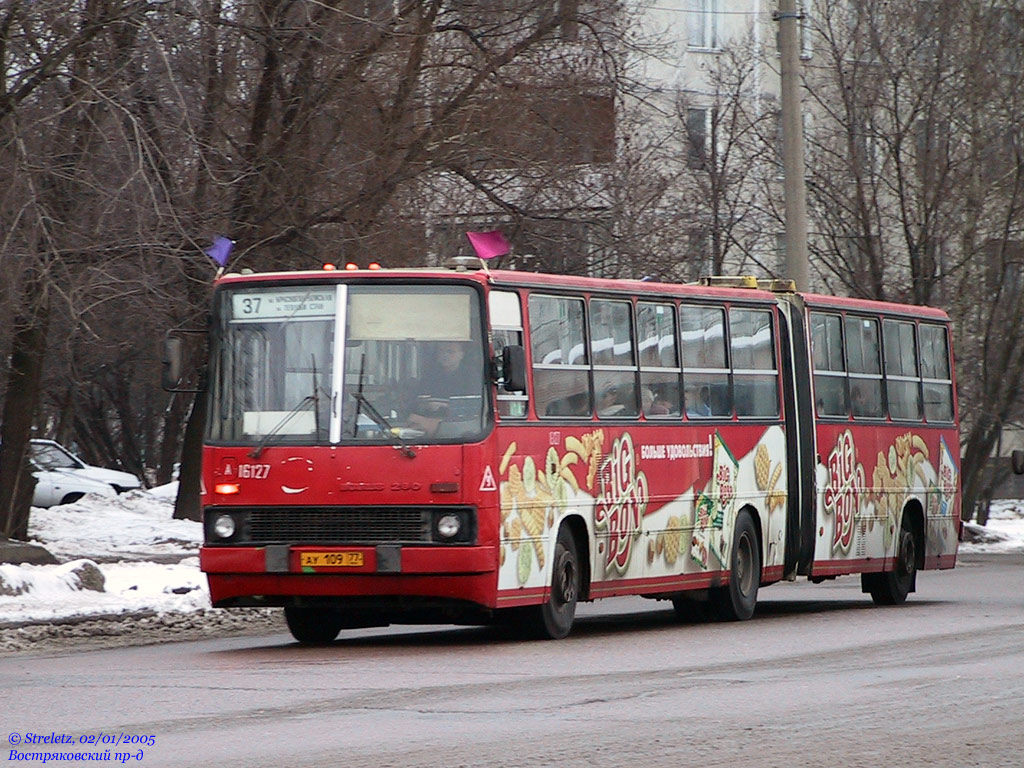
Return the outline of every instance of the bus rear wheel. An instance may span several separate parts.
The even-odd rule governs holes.
[[[917,555],[917,543],[913,532],[904,521],[899,533],[897,553],[894,569],[887,572],[862,574],[862,590],[871,594],[873,602],[877,605],[897,605],[905,602],[909,593],[916,590]]]
[[[529,623],[530,634],[543,639],[562,639],[570,633],[574,620],[575,612],[581,589],[581,572],[575,539],[567,525],[562,525],[559,530],[555,545],[549,600],[545,603],[531,608]]]
[[[300,607],[285,607],[284,612],[288,628],[294,639],[303,644],[326,644],[335,640],[341,628],[342,623],[340,617],[328,610]]]
[[[761,562],[757,529],[748,510],[741,510],[737,515],[734,529],[733,542],[730,553],[730,571],[729,582],[726,586],[713,588],[710,592],[711,605],[717,617],[731,621],[739,621],[751,618],[755,609],[760,582]]]

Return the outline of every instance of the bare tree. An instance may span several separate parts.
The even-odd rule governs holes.
[[[814,17],[821,42],[806,79],[816,118],[809,144],[809,187],[816,232],[814,257],[822,279],[835,291],[873,298],[943,305],[954,318],[963,434],[963,509],[969,519],[977,501],[989,494],[994,476],[986,469],[1006,423],[1019,418],[1023,402],[1017,383],[1024,368],[1024,336],[1016,320],[1021,310],[1021,163],[1019,119],[1022,79],[1020,25],[1006,23],[1020,12],[970,0],[936,0],[932,3],[867,1],[853,5],[826,0],[815,5]]]
[[[49,332],[56,306],[70,309],[90,265],[108,259],[126,233],[133,238],[138,219],[124,201],[137,191],[132,181],[139,165],[132,138],[122,123],[123,65],[134,44],[134,33],[147,11],[146,3],[88,1],[74,7],[47,1],[30,3],[12,2],[0,14],[0,60],[5,76],[0,102],[0,167],[5,169],[3,258],[17,292],[12,299],[11,362],[6,383],[0,451],[0,535],[25,537],[29,510],[22,489],[29,478],[24,468],[28,441],[39,402]]]

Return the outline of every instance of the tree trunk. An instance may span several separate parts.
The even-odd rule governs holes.
[[[39,400],[49,318],[49,312],[45,302],[38,300],[40,289],[36,283],[28,283],[25,292],[25,306],[36,310],[34,314],[26,314],[15,320],[15,329],[12,338],[10,364],[0,435],[0,536],[26,539],[31,501],[35,481],[28,465],[28,453],[32,424]]]
[[[200,495],[202,442],[207,406],[207,394],[201,391],[195,397],[191,413],[187,422],[183,439],[179,477],[179,484],[173,516],[174,519],[187,519],[197,521],[201,520],[201,508]]]

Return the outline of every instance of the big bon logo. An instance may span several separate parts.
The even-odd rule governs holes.
[[[838,549],[845,553],[849,551],[854,537],[854,526],[859,503],[859,490],[865,486],[865,472],[862,464],[857,463],[855,446],[851,432],[847,429],[838,437],[837,442],[828,459],[827,468],[829,473],[828,484],[824,496],[825,509],[834,516],[834,530],[832,542],[833,551]]]
[[[644,473],[637,468],[637,454],[630,435],[626,433],[615,440],[610,454],[602,466],[599,475],[600,487],[595,514],[595,527],[605,537],[605,570],[624,575],[628,569],[635,540],[640,536],[642,520],[647,507],[649,496],[648,482]]]

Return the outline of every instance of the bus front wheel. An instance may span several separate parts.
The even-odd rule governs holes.
[[[285,607],[284,612],[288,628],[294,639],[303,644],[326,644],[335,640],[341,628],[341,620],[339,616],[327,610],[299,607]]]
[[[757,529],[748,510],[741,510],[736,518],[730,557],[730,568],[729,581],[727,585],[710,589],[711,605],[715,614],[722,619],[732,621],[746,620],[752,617],[756,606],[757,594],[760,584],[761,562]]]
[[[533,635],[545,639],[562,639],[570,633],[574,620],[575,612],[581,589],[581,572],[575,539],[567,525],[561,525],[556,539],[552,569],[552,580],[549,599],[546,603],[533,607],[530,623]]]

